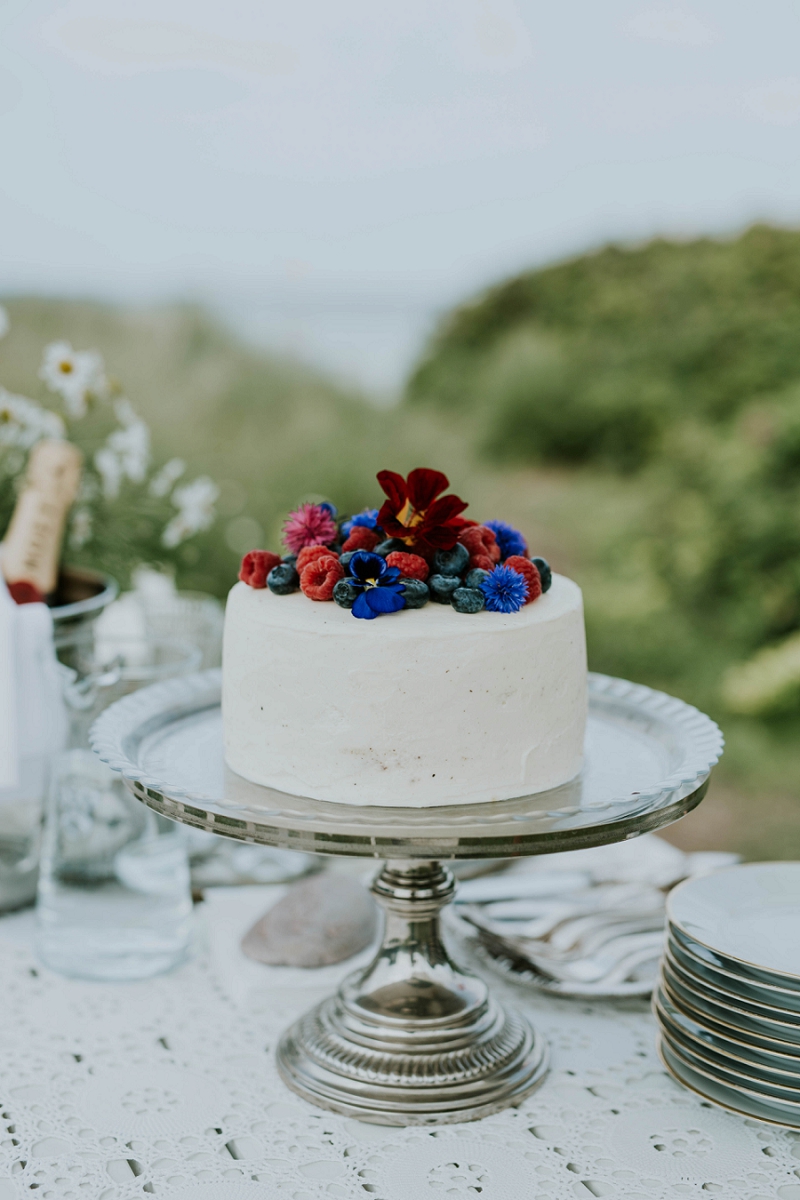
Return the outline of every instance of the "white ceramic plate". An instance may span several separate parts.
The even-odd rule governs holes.
[[[746,1040],[739,1030],[739,1038],[708,1025],[673,1002],[663,986],[659,985],[654,994],[653,1001],[654,1012],[660,1023],[668,1023],[696,1042],[745,1065],[761,1067],[773,1072],[778,1076],[786,1076],[800,1086],[800,1055],[767,1049]]]
[[[735,973],[709,964],[686,948],[684,944],[677,941],[670,933],[667,944],[672,958],[689,973],[726,992],[758,1005],[763,1005],[770,1009],[785,1010],[800,1014],[800,992],[743,978]]]
[[[709,965],[718,969],[732,973],[760,985],[777,986],[800,994],[800,979],[790,975],[774,973],[760,968],[754,965],[730,958],[701,944],[695,939],[690,937],[676,925],[669,924],[668,927],[671,938],[683,948]]]
[[[673,1005],[699,1024],[726,1039],[741,1041],[770,1053],[800,1057],[800,1039],[795,1043],[776,1034],[770,1034],[754,1027],[737,1026],[728,1018],[728,1014],[725,1010],[709,1004],[704,1006],[696,997],[680,990],[661,973],[659,986]]]
[[[673,1043],[676,1051],[684,1053],[694,1063],[726,1081],[800,1104],[800,1063],[794,1072],[782,1070],[778,1072],[755,1062],[736,1057],[708,1045],[707,1041],[695,1037],[679,1019],[679,1014],[669,1015],[656,999],[654,1011],[663,1034]]]
[[[669,921],[690,938],[713,951],[772,974],[789,976],[800,982],[800,863],[737,864],[706,876],[689,880],[677,886],[668,897],[667,908]]]
[[[707,1013],[715,1019],[722,1021],[747,1035],[752,1031],[777,1040],[800,1044],[800,1025],[760,1017],[724,1001],[701,988],[699,984],[686,983],[671,967],[667,959],[662,959],[661,968],[661,975],[671,991],[681,1002],[685,1001],[696,1010]]]
[[[672,1076],[691,1091],[729,1111],[769,1123],[792,1128],[800,1128],[800,1112],[771,1101],[729,1088],[720,1082],[692,1069],[690,1065],[671,1050],[664,1038],[658,1037],[658,1052],[665,1067]]]

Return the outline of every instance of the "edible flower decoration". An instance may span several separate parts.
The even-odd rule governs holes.
[[[486,610],[508,614],[518,612],[526,602],[528,595],[528,585],[524,577],[511,567],[497,566],[480,582],[480,589],[484,592]]]
[[[298,554],[305,547],[319,545],[328,545],[336,540],[338,532],[331,505],[322,505],[306,503],[300,505],[297,510],[290,512],[283,527],[283,539],[286,545],[294,554]]]
[[[396,612],[405,607],[404,585],[398,582],[401,573],[398,568],[389,566],[384,558],[379,555],[357,550],[350,559],[349,566],[352,577],[348,582],[358,594],[352,606],[352,616],[363,619],[373,619],[380,614]]]
[[[450,483],[440,471],[418,468],[405,477],[392,471],[382,471],[376,476],[387,498],[380,509],[370,508],[343,518],[331,502],[305,503],[289,514],[283,526],[283,539],[289,551],[284,557],[266,550],[252,550],[243,558],[238,578],[249,587],[281,597],[299,592],[310,602],[333,602],[364,621],[403,610],[415,611],[430,603],[474,616],[482,612],[512,614],[539,600],[552,587],[552,572],[545,558],[530,556],[524,535],[503,521],[493,520],[480,524],[461,515],[467,504],[454,494],[444,494]]]
[[[378,514],[378,523],[388,537],[402,541],[415,553],[427,559],[438,550],[449,550],[454,546],[461,530],[472,523],[459,516],[468,505],[454,494],[441,495],[449,486],[449,480],[442,472],[418,467],[405,479],[398,473],[385,470],[378,473],[377,479],[387,497]]]
[[[376,529],[378,522],[378,509],[366,509],[350,518],[342,523],[341,530],[342,534],[345,538],[349,537],[354,527],[364,527],[372,530]]]
[[[527,541],[521,533],[508,524],[500,520],[485,521],[485,526],[493,531],[503,559],[512,556],[528,557]]]

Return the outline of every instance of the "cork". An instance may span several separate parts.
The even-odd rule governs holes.
[[[36,444],[30,453],[26,478],[0,550],[0,561],[4,577],[9,585],[27,584],[46,597],[56,586],[64,529],[68,512],[77,495],[81,476],[82,456],[78,448],[68,441],[45,439]]]

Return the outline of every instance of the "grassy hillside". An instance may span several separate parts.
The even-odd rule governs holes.
[[[680,243],[656,240],[635,249],[614,246],[505,281],[447,316],[409,382],[408,397],[416,405],[472,414],[479,443],[491,455],[526,461],[603,462],[625,469],[637,468],[660,452],[664,435],[676,419],[688,416],[713,423],[728,422],[755,396],[775,392],[800,379],[800,233],[757,226],[731,242],[706,239]]]
[[[211,533],[188,545],[180,567],[180,583],[224,595],[234,580],[241,553],[255,544],[277,547],[279,524],[287,509],[301,499],[328,496],[344,509],[356,509],[379,499],[374,473],[383,466],[405,471],[421,464],[442,467],[449,475],[454,489],[470,501],[469,515],[504,518],[524,531],[534,549],[584,586],[591,667],[660,686],[704,707],[720,720],[728,735],[728,751],[712,797],[675,834],[695,845],[734,847],[759,858],[800,856],[800,827],[795,817],[800,766],[799,722],[792,716],[768,720],[733,718],[720,703],[719,683],[725,668],[743,654],[741,636],[697,616],[697,609],[677,602],[671,578],[705,560],[695,544],[709,540],[693,505],[665,513],[661,498],[675,486],[673,468],[663,476],[661,459],[634,474],[614,471],[606,463],[497,461],[482,452],[483,398],[474,390],[469,405],[411,402],[389,412],[372,407],[365,398],[342,391],[320,375],[249,349],[199,311],[191,309],[137,310],[32,299],[7,300],[13,330],[0,344],[0,384],[21,394],[44,395],[36,376],[44,344],[65,337],[77,348],[96,347],[152,428],[158,457],[186,457],[192,474],[208,473],[222,485],[220,516]],[[690,461],[703,445],[687,435],[686,478],[697,472]],[[660,534],[653,509],[678,526],[668,534]],[[670,555],[662,557],[663,535],[673,538]],[[731,475],[728,491],[735,493],[741,476]],[[747,497],[727,497],[749,511]]]

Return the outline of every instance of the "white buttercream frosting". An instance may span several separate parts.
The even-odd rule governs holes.
[[[550,591],[516,614],[463,614],[433,601],[422,608],[362,621],[334,603],[313,602],[301,593],[281,597],[237,583],[228,596],[224,633],[223,704],[226,761],[231,769],[248,779],[292,794],[349,804],[417,807],[505,799],[554,788],[574,777],[581,769],[587,698],[585,641],[581,590],[573,581],[555,574]]]

